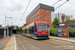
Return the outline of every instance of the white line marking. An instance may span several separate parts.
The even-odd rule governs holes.
[[[15,50],[17,50],[16,47],[17,47],[16,44],[16,37],[14,35],[15,41]]]

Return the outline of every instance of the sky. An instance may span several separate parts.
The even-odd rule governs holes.
[[[54,6],[53,4],[59,0],[31,0],[30,4],[27,9],[23,17],[22,16],[28,4],[30,0],[0,0],[0,24],[3,26],[5,26],[5,16],[8,17],[13,17],[11,18],[6,18],[6,25],[15,25],[21,26],[26,23],[26,18],[31,11],[40,3],[45,4],[51,6],[52,4],[55,9],[55,13],[59,13],[57,12],[62,13],[68,15],[72,15],[74,20],[75,16],[75,0],[69,0],[67,3],[66,0],[62,0],[56,4]],[[57,7],[63,3],[65,2],[66,2],[66,3],[57,9],[55,8]],[[20,22],[21,16],[22,18],[22,19]],[[11,24],[11,23],[12,23],[13,24]]]

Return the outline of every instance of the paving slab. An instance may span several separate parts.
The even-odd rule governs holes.
[[[7,36],[9,37],[3,38],[0,40],[0,50],[3,50],[7,43],[11,37],[12,36]]]
[[[13,42],[11,42],[9,50],[17,50],[17,49],[16,46],[17,48],[16,43],[16,39],[14,35],[12,41]]]

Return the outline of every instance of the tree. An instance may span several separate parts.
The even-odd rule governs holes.
[[[18,32],[22,32],[21,31],[23,27],[19,27],[18,29],[17,27]]]
[[[67,15],[65,15],[65,19],[64,22],[67,22],[72,20],[72,14],[71,16]]]
[[[57,18],[55,18],[52,24],[54,27],[58,27],[60,22],[59,23],[59,19]]]

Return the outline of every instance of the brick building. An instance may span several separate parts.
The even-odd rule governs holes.
[[[68,22],[63,22],[63,24],[67,25],[65,26],[70,25],[75,25],[75,20],[72,20]],[[62,23],[61,22],[61,24],[62,24]]]
[[[1,25],[0,25],[1,28],[3,26]]]
[[[52,23],[54,19],[54,7],[53,7],[43,4],[39,3],[41,4],[37,5],[38,6],[34,8],[36,9],[32,9],[34,10],[26,17],[26,25],[27,25],[35,21],[43,21],[47,22],[47,25],[48,23],[51,29],[52,27]]]

